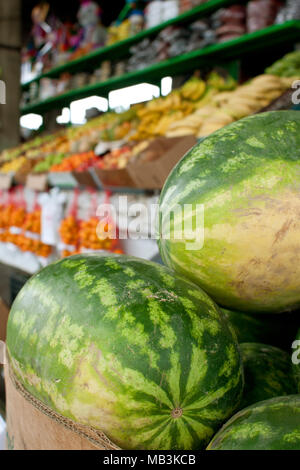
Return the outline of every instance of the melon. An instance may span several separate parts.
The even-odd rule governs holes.
[[[295,380],[293,374],[291,357],[287,352],[275,347],[263,344],[253,343],[244,343],[240,345],[244,368],[245,384],[242,401],[240,405],[241,409],[253,404],[270,398],[274,398],[280,396],[296,394],[297,390]]]
[[[231,124],[211,135],[188,152],[171,173],[165,184],[160,200],[159,223],[159,244],[162,257],[166,265],[199,285],[222,307],[244,312],[275,313],[296,310],[300,304],[300,113],[296,111],[275,111],[251,116]]]
[[[239,343],[261,343],[279,347],[289,352],[291,351],[291,345],[295,337],[295,333],[300,326],[300,312],[277,314],[263,314],[238,312],[226,309],[221,309],[223,313],[234,329]]]
[[[78,423],[103,432],[110,440],[123,449],[154,449],[158,450],[181,449],[204,449],[213,435],[238,407],[242,393],[243,375],[240,353],[237,342],[220,310],[206,293],[192,283],[174,275],[169,269],[157,264],[126,256],[89,254],[71,257],[52,264],[30,279],[19,294],[13,305],[8,323],[7,338],[8,356],[13,373],[23,386],[32,396],[57,413]]]
[[[208,450],[300,450],[300,395],[293,395],[275,398],[260,402],[244,409],[231,418],[217,434],[208,447]]]

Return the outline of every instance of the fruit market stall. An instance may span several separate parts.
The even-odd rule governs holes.
[[[8,363],[6,367],[9,446],[13,448],[57,449],[148,450],[250,450],[299,450],[299,364],[295,359],[298,353],[295,341],[300,324],[299,313],[298,265],[299,222],[289,220],[298,208],[299,164],[295,157],[299,142],[300,119],[297,111],[276,111],[251,116],[218,130],[187,153],[168,178],[160,199],[160,251],[166,266],[137,258],[118,254],[100,256],[95,253],[68,257],[43,269],[26,284],[11,310],[7,331]],[[167,222],[175,204],[185,206],[184,220],[198,217],[191,200],[206,207],[205,245],[191,239],[190,231],[178,234],[183,215],[176,211],[173,225]],[[52,430],[48,439],[42,439],[41,429],[47,425]],[[274,335],[276,322],[281,334]],[[285,342],[278,348],[278,337]],[[177,235],[169,238],[169,229]],[[217,304],[227,309],[223,314]]]
[[[61,130],[53,134],[37,137],[16,148],[3,151],[0,156],[1,213],[1,231],[0,260],[32,274],[58,257],[77,253],[89,249],[129,250],[130,254],[141,253],[150,260],[158,254],[153,242],[155,228],[144,221],[144,236],[152,238],[138,247],[140,241],[125,240],[117,246],[108,242],[95,241],[87,244],[83,240],[93,236],[99,222],[95,214],[101,201],[118,201],[122,195],[130,199],[130,204],[143,204],[147,206],[158,200],[159,193],[172,169],[189,149],[195,145],[198,139],[203,139],[219,129],[246,116],[265,110],[288,92],[300,73],[300,53],[296,51],[288,54],[265,70],[265,73],[252,78],[241,85],[223,69],[214,69],[203,74],[197,72],[180,86],[165,97],[156,98],[144,104],[138,104],[121,113],[111,111],[89,121],[84,125]],[[46,224],[48,199],[53,201],[56,218],[52,222],[52,227]],[[56,189],[50,199],[46,194],[51,187]],[[49,244],[49,231],[53,232]]]

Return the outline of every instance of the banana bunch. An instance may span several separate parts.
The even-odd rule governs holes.
[[[188,135],[197,135],[198,130],[203,123],[203,118],[196,114],[191,114],[183,119],[173,122],[169,127],[166,133],[166,137],[176,137]]]
[[[136,133],[130,137],[130,140],[136,141],[145,140],[158,136],[166,135],[169,128],[172,123],[179,121],[185,116],[193,114],[194,108],[193,104],[182,96],[181,90],[175,90],[166,97],[153,100],[149,102],[141,109],[137,113],[140,120]]]
[[[272,75],[260,75],[252,80],[251,82],[240,87],[235,91],[224,106],[225,110],[235,119],[239,119],[258,111],[271,103],[275,99],[277,98],[285,91],[286,87],[280,78]]]
[[[232,122],[252,114],[269,105],[272,101],[280,96],[283,92],[289,88],[290,84],[286,79],[271,75],[260,75],[249,82],[233,91],[227,91],[219,93],[213,96],[211,100],[211,105],[215,107],[215,112],[210,107],[210,113],[196,135],[199,137],[204,137]]]
[[[10,162],[5,163],[2,167],[1,166],[0,172],[6,174],[11,173],[18,172],[26,162],[27,161],[25,157],[22,156]]]
[[[200,129],[198,131],[197,136],[198,138],[205,137],[231,123],[234,121],[234,118],[224,111],[222,109],[216,108],[214,112],[204,120],[204,122]]]
[[[267,74],[261,75],[243,85],[236,88],[236,84],[234,80],[225,79],[214,72],[209,77],[207,84],[198,78],[194,77],[189,80],[178,90],[174,91],[166,97],[156,99],[148,103],[137,112],[140,122],[136,134],[132,135],[131,140],[146,140],[158,136],[165,135],[169,137],[175,137],[187,135],[194,135],[198,137],[204,137],[237,120],[257,112],[268,105],[290,87],[292,79]]]
[[[185,100],[192,101],[198,101],[204,94],[206,90],[206,83],[202,80],[201,80],[196,77],[193,77],[185,83],[182,87],[180,91],[181,95]]]

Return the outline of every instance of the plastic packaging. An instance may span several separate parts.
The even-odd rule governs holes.
[[[283,4],[277,0],[251,0],[247,5],[247,32],[253,32],[262,29],[273,24],[275,20],[280,8]]]
[[[130,36],[134,36],[143,30],[144,24],[144,15],[142,11],[137,10],[133,10],[129,18],[130,24]]]

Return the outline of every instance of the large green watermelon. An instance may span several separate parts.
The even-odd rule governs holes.
[[[197,449],[205,447],[214,433],[239,405],[243,384],[241,359],[236,339],[231,333],[226,320],[214,302],[197,286],[173,275],[166,267],[127,256],[101,256],[93,254],[77,256],[63,260],[46,268],[30,280],[19,294],[12,308],[8,324],[7,345],[15,374],[30,393],[60,414],[77,422],[101,430],[115,443],[124,449]]]
[[[213,134],[195,147],[180,161],[167,180],[160,199],[159,245],[162,257],[167,265],[201,286],[219,305],[235,310],[254,312],[281,312],[295,309],[300,306],[300,198],[299,194],[300,180],[300,113],[296,111],[281,111],[254,115],[229,125]],[[195,242],[195,227],[198,231],[198,240]]]
[[[294,375],[298,389],[298,393],[300,394],[300,330],[299,330],[295,341],[292,346],[293,346],[293,352],[292,357],[293,369]]]
[[[234,329],[239,343],[261,343],[279,347],[290,352],[292,343],[296,332],[300,325],[300,312],[280,314],[249,314],[242,312],[238,312],[226,309],[221,309],[228,321],[230,322]]]
[[[300,450],[300,395],[293,395],[270,399],[253,405],[243,410],[230,419],[216,435],[208,447],[208,450]]]
[[[245,382],[243,397],[240,407],[242,409],[257,402],[280,396],[296,394],[297,390],[295,380],[293,374],[291,356],[286,352],[278,348],[264,344],[252,343],[244,343],[240,345],[244,368]]]

